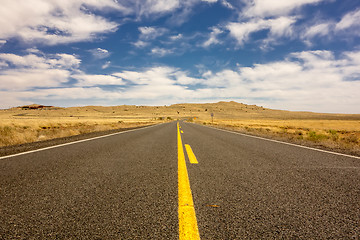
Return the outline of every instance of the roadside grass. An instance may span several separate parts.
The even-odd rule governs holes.
[[[191,104],[176,104],[169,106],[142,106],[124,105],[108,107],[98,106],[93,106],[62,108],[53,108],[45,110],[24,110],[20,108],[14,108],[0,110],[0,146],[6,146],[75,135],[97,131],[103,131],[121,128],[128,128],[161,122],[177,120],[183,120],[212,125],[211,116],[214,115],[214,126],[228,128],[247,133],[289,141],[295,141],[301,144],[324,146],[333,149],[344,149],[359,152],[360,114],[333,114],[302,112],[294,112],[268,109],[254,105],[249,105],[233,102],[219,102],[217,103]]]
[[[82,119],[56,118],[52,119],[50,118],[45,120],[41,119],[28,119],[1,119],[0,126],[0,147],[20,144],[65,137],[94,132],[125,128],[129,128],[150,125],[159,121],[149,119],[128,120],[112,119],[88,119],[84,120]]]
[[[280,140],[293,142],[304,145],[316,147],[322,147],[336,151],[349,153],[350,154],[360,155],[360,121],[356,120],[309,120],[295,119],[291,120],[259,119],[245,119],[239,120],[220,119],[212,121],[196,121],[198,124],[209,125],[221,128],[233,130],[254,135],[266,137]]]

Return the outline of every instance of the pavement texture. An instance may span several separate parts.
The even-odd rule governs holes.
[[[0,160],[0,235],[2,239],[176,239],[178,235],[177,214],[177,148],[175,124],[165,124],[96,140],[66,146],[6,159]]]
[[[0,160],[0,239],[178,239],[177,131],[176,121],[103,138]],[[190,144],[199,164],[190,164],[185,152],[190,183],[201,239],[360,239],[360,160],[244,136],[189,123],[180,122],[183,144]]]

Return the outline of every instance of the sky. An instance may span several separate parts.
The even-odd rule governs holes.
[[[224,101],[234,101],[276,109],[336,113],[360,113],[360,1],[347,0],[119,0],[0,0],[0,109],[34,103],[64,107],[92,105],[112,106],[125,104],[138,105],[168,105],[178,103],[200,103]]]

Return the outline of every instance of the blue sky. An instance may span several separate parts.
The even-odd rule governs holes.
[[[195,0],[55,0],[2,0],[0,11],[0,109],[32,103],[61,106],[103,105],[107,106],[127,104],[146,105],[165,105],[188,102],[213,102],[230,100],[277,109],[339,113],[360,113],[360,2],[352,0]]]

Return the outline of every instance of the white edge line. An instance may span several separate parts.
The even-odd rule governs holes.
[[[111,136],[130,132],[144,129],[164,124],[166,123],[160,123],[162,124],[157,124],[149,126],[123,131],[110,134],[100,136],[86,139],[80,140],[75,141],[61,144],[47,147],[33,150],[28,151],[10,155],[0,157],[0,160],[3,159],[14,157],[31,153],[47,150],[59,147],[70,145],[83,142],[94,140]]]
[[[360,157],[335,152],[319,149],[305,146],[291,143],[281,141],[270,139],[265,138],[242,133],[237,132],[223,129],[218,128],[209,126],[204,126],[199,124],[193,123],[191,124],[193,124],[201,126],[206,127],[213,129],[231,133],[240,135],[254,138],[269,141],[284,144],[288,145],[302,148],[307,149],[313,150],[326,153],[348,157],[358,159],[360,159]]]

